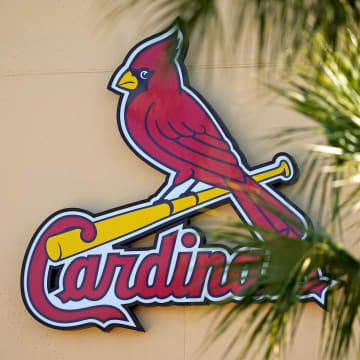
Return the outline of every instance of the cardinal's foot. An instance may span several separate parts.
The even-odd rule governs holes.
[[[175,186],[170,187],[164,194],[162,194],[161,198],[167,200],[172,200],[180,198],[178,197],[183,197],[185,193],[189,192],[190,187],[191,188],[195,181],[194,179],[188,179],[182,183]]]

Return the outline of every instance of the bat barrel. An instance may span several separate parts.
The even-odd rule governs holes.
[[[153,228],[158,225],[161,221],[168,219],[169,222],[172,217],[176,217],[179,213],[190,213],[196,210],[196,206],[203,203],[216,202],[230,191],[219,188],[213,188],[192,195],[169,201],[158,204],[150,205],[141,209],[134,210],[94,222],[97,235],[93,241],[88,242],[81,240],[81,229],[73,229],[63,233],[49,237],[46,244],[46,251],[49,258],[53,261],[58,261],[107,243],[116,240],[121,241],[121,239],[130,237],[140,231]]]

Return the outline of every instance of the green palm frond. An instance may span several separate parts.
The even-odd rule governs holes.
[[[317,35],[313,41],[313,51],[308,57],[308,62],[303,66],[296,68],[286,79],[289,87],[271,87],[278,93],[288,100],[292,109],[312,120],[317,126],[304,129],[293,128],[279,135],[296,136],[305,131],[321,136],[320,141],[310,147],[312,166],[307,168],[302,177],[305,184],[312,186],[313,192],[310,201],[312,201],[321,188],[330,200],[332,212],[328,219],[332,226],[332,234],[337,223],[340,231],[339,222],[341,218],[349,217],[360,209],[360,57],[360,43],[356,32],[347,28],[341,38],[341,47],[335,50],[329,48],[323,36]],[[315,179],[311,180],[311,176],[314,172],[314,167],[318,168]]]
[[[111,0],[112,8],[107,14],[106,19],[118,20],[125,10],[132,8],[141,9],[149,14],[150,21],[162,28],[169,25],[179,15],[187,25],[188,35],[197,38],[199,46],[206,38],[210,39],[213,47],[215,43],[214,39],[218,39],[218,45],[226,41],[234,47],[239,44],[249,18],[256,27],[258,38],[258,47],[260,58],[264,50],[268,48],[268,42],[272,43],[272,54],[278,54],[278,50],[290,47],[291,51],[289,59],[292,59],[299,49],[309,48],[309,43],[304,33],[313,36],[318,33],[322,33],[331,48],[336,48],[339,41],[339,33],[351,22],[360,23],[360,6],[357,1],[351,0],[246,0],[226,2],[222,0],[155,0],[151,2],[144,0]]]
[[[320,34],[312,38],[312,52],[307,54],[307,63],[291,72],[285,79],[289,87],[270,87],[288,100],[292,109],[313,121],[315,126],[285,129],[281,134],[283,138],[313,134],[314,142],[306,159],[300,191],[310,187],[310,195],[309,208],[315,203],[319,204],[318,223],[309,233],[306,240],[296,240],[276,236],[269,242],[259,241],[236,230],[244,227],[243,223],[231,224],[224,228],[218,229],[215,237],[231,243],[235,246],[245,246],[255,248],[262,254],[260,262],[268,264],[254,285],[245,290],[243,300],[219,319],[217,324],[206,340],[206,346],[224,333],[231,334],[229,330],[243,311],[249,309],[251,301],[261,291],[279,295],[274,303],[262,303],[254,307],[243,326],[237,333],[226,353],[236,344],[240,334],[243,342],[247,334],[247,341],[239,358],[246,354],[262,354],[266,360],[277,354],[287,346],[287,334],[294,335],[303,307],[300,303],[300,296],[304,290],[299,284],[306,283],[316,269],[322,269],[328,274],[329,284],[327,310],[324,314],[322,336],[323,348],[323,358],[342,359],[348,355],[352,345],[359,346],[354,329],[359,320],[360,288],[360,262],[339,244],[338,238],[342,230],[341,219],[347,216],[358,217],[360,206],[360,82],[359,62],[360,43],[356,28],[346,29],[341,36],[341,45],[336,49],[329,47],[326,38]],[[330,213],[323,217],[326,205],[331,209]],[[355,221],[352,226],[360,225]],[[321,228],[320,221],[326,226]]]
[[[309,293],[316,285],[314,274],[320,267],[328,276],[328,291],[327,312],[324,312],[323,331],[324,344],[323,349],[323,358],[335,359],[344,358],[350,350],[350,345],[356,338],[353,329],[357,320],[357,315],[360,302],[360,263],[322,229],[310,230],[308,238],[304,240],[291,239],[273,234],[273,240],[265,242],[244,233],[244,228],[254,231],[254,227],[236,222],[230,223],[207,235],[215,240],[227,241],[234,247],[248,247],[248,256],[253,255],[256,248],[257,262],[252,262],[251,266],[263,270],[253,273],[254,283],[241,291],[242,300],[236,303],[225,314],[218,306],[214,306],[208,311],[215,313],[216,319],[203,344],[204,350],[222,335],[232,336],[230,344],[224,351],[224,356],[228,355],[235,345],[243,344],[238,359],[248,355],[256,356],[260,354],[265,359],[270,359],[285,349],[294,336],[304,308],[301,297]],[[250,310],[244,323],[239,329],[236,325],[241,313]],[[253,306],[254,299],[259,297],[262,293],[262,300],[258,305]],[[264,229],[256,228],[255,230],[263,235]],[[235,273],[240,269],[232,268]],[[230,297],[227,302],[233,301]]]

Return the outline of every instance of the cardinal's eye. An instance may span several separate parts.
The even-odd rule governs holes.
[[[145,79],[144,80],[148,78],[149,73],[150,72],[146,70],[142,70],[140,74],[141,79]]]

